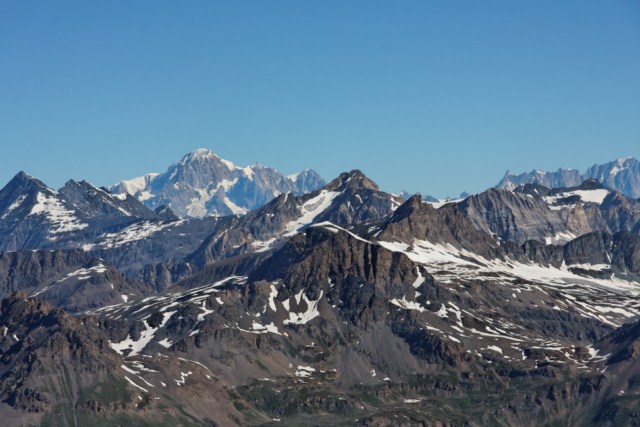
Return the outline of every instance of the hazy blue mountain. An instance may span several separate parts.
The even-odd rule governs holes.
[[[166,204],[178,217],[203,217],[207,216],[242,215],[265,204],[280,194],[289,192],[298,195],[318,189],[324,185],[322,178],[311,169],[294,175],[284,176],[273,168],[257,164],[242,168],[206,149],[198,149],[186,155],[178,162],[170,166],[167,171],[161,174],[151,174],[118,183],[111,188],[112,192],[120,194],[130,194],[153,209]]]
[[[539,184],[549,188],[566,188],[578,186],[584,181],[590,179],[598,179],[605,187],[619,191],[625,195],[636,199],[640,197],[640,163],[637,159],[630,157],[613,161],[599,165],[594,165],[582,173],[575,169],[565,169],[561,168],[554,172],[548,172],[537,170],[516,175],[508,171],[498,184],[498,188],[512,189],[525,184]]]

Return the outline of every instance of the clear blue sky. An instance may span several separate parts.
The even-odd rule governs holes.
[[[505,170],[581,168],[620,157],[640,156],[640,4],[637,0],[497,1],[354,1],[151,1],[5,1],[0,3],[0,187],[21,169],[58,188],[69,178],[105,185],[153,171],[161,172],[187,152],[203,146],[240,165],[258,162],[276,167],[285,174],[312,167],[329,180],[343,170],[360,168],[387,191],[411,190],[440,196],[479,191],[498,182]]]

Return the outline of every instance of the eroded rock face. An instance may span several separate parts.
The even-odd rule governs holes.
[[[602,340],[602,345],[606,350],[611,350],[611,356],[608,360],[608,364],[614,364],[633,359],[637,359],[640,355],[638,351],[640,348],[640,322],[633,322],[623,326]]]
[[[49,304],[28,298],[25,294],[18,293],[2,300],[0,304],[0,322],[3,326],[3,335],[0,342],[2,362],[0,370],[0,399],[19,411],[43,415],[62,402],[71,406],[84,403],[78,400],[82,389],[92,387],[107,380],[110,372],[118,366],[121,359],[108,348],[107,341],[97,326],[97,321],[88,322],[76,318]],[[126,399],[127,394],[123,386],[121,399]],[[69,424],[74,420],[66,419]]]
[[[346,233],[335,233],[319,227],[307,229],[304,235],[298,235],[266,261],[250,276],[250,280],[273,280],[280,278],[293,285],[302,284],[309,280],[325,283],[329,281],[338,280],[346,275],[353,275],[375,284],[385,284],[389,285],[415,282],[417,275],[415,265],[404,255],[386,250],[382,247],[364,242],[353,237]]]
[[[612,249],[612,262],[619,272],[626,271],[635,275],[637,279],[640,275],[640,237],[637,233],[621,232],[614,235],[614,245]]]
[[[380,227],[380,233],[376,236],[379,240],[396,241],[412,244],[415,239],[428,241],[434,244],[449,244],[455,247],[468,250],[491,258],[498,255],[498,244],[486,233],[476,229],[463,213],[461,209],[455,204],[448,204],[439,209],[435,209],[422,201],[421,196],[417,195],[408,200],[394,212],[392,216]]]
[[[477,195],[471,196],[460,203],[460,207],[476,227],[489,233],[502,240],[523,243],[528,240],[538,240],[544,242],[547,236],[553,236],[566,230],[560,217],[550,211],[547,204],[541,199],[510,191],[497,189],[491,189]]]
[[[229,426],[240,423],[242,415],[230,404],[229,395],[211,375],[211,371],[196,362],[156,354],[137,361],[128,360],[112,348],[110,337],[116,336],[141,338],[146,326],[135,320],[105,320],[95,316],[74,316],[44,302],[16,293],[0,301],[0,398],[3,403],[0,407],[4,425],[13,426],[51,424],[62,426],[86,425],[97,420],[107,425],[139,425],[143,423],[168,423],[172,425],[218,425]],[[162,372],[164,382],[152,379],[159,388],[141,378],[138,370],[144,370],[147,375]],[[197,412],[198,416],[183,414],[175,404],[182,405],[190,400],[190,409]],[[152,320],[148,324],[158,328],[162,319]],[[179,378],[170,382],[166,376]],[[184,379],[192,376],[188,384]],[[244,401],[236,398],[238,404]]]
[[[477,195],[471,196],[457,204],[478,229],[488,232],[497,239],[521,244],[529,240],[537,240],[548,243],[561,244],[585,234],[598,231],[613,233],[633,230],[640,220],[640,205],[634,200],[624,196],[618,192],[607,190],[598,181],[588,180],[576,187],[551,189],[538,184],[527,184],[513,190],[491,189]]]
[[[38,296],[43,300],[72,312],[79,312],[142,297],[153,293],[154,289],[143,283],[127,278],[112,266],[82,250],[64,250],[44,251],[20,251],[0,253],[0,298],[5,297],[14,292],[19,291]]]

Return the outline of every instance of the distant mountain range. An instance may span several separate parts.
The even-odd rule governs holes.
[[[479,426],[597,425],[622,426],[637,424],[640,382],[640,201],[592,178],[558,189],[535,183],[514,184],[449,201],[428,201],[417,195],[385,193],[359,169],[345,172],[324,184],[309,171],[308,193],[293,185],[302,177],[286,179],[274,171],[259,179],[263,167],[237,168],[206,150],[196,150],[163,174],[120,185],[131,190],[118,193],[83,182],[70,181],[57,191],[21,171],[0,192],[0,424],[8,426],[149,425],[220,426],[250,425]],[[247,196],[270,184],[274,197],[244,214],[226,201],[233,189]],[[597,174],[613,177],[612,166]],[[618,168],[633,166],[621,160]]]
[[[599,165],[594,165],[582,173],[575,169],[565,169],[561,168],[554,172],[546,172],[535,170],[517,175],[512,174],[508,171],[496,187],[500,188],[513,189],[521,185],[533,183],[542,185],[551,188],[563,188],[579,186],[584,180],[593,179],[600,181],[605,187],[617,190],[629,197],[640,198],[640,162],[631,156],[630,158],[620,159]]]
[[[178,162],[170,166],[167,171],[161,174],[152,173],[116,184],[109,189],[116,194],[130,194],[149,207],[155,209],[161,206],[168,206],[178,217],[190,217],[201,218],[207,216],[242,215],[265,204],[278,195],[289,192],[298,195],[323,187],[324,181],[315,171],[307,169],[295,175],[283,176],[276,169],[258,164],[242,168],[206,149],[198,149],[186,155]]]

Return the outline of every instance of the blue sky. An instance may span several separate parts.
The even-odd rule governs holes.
[[[0,187],[21,169],[58,188],[69,178],[105,185],[153,171],[161,172],[187,152],[200,147],[209,148],[240,166],[258,162],[276,167],[285,174],[312,167],[329,180],[342,171],[359,168],[388,191],[417,191],[438,196],[480,191],[497,183],[506,170],[556,169],[561,166],[581,169],[620,157],[640,155],[640,3],[634,0],[604,1],[345,1],[155,1],[90,2],[10,1],[0,3]]]

